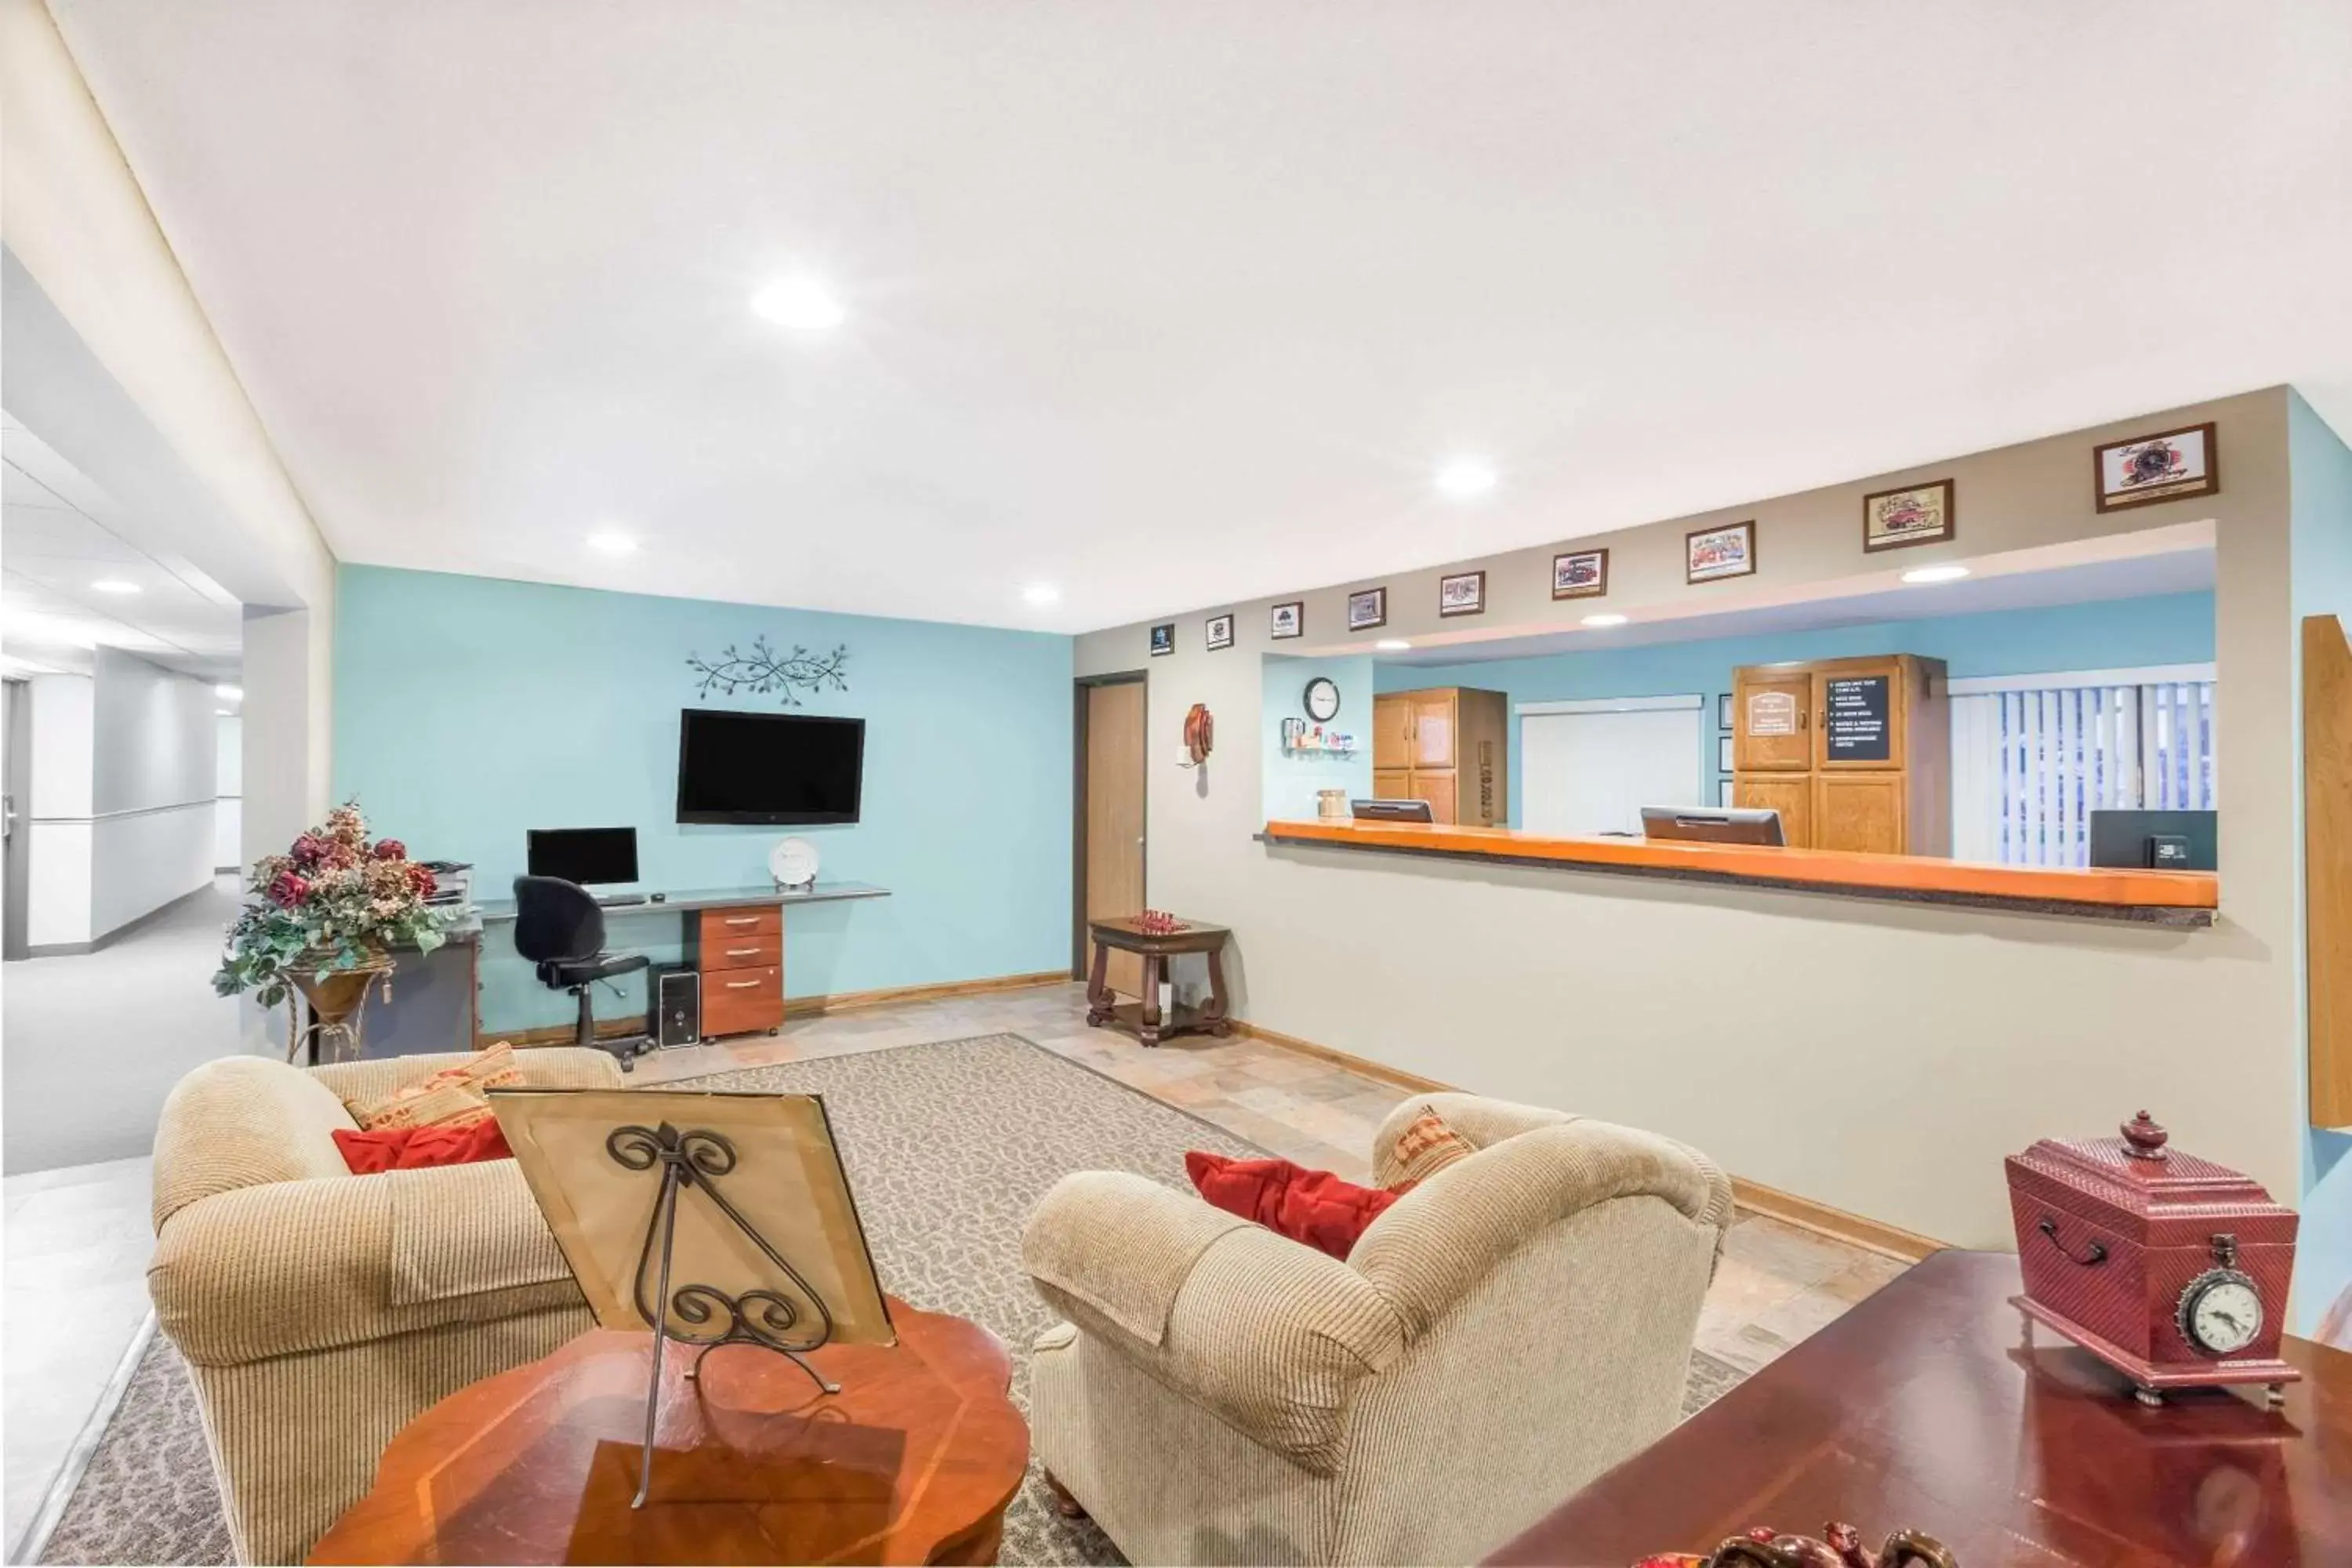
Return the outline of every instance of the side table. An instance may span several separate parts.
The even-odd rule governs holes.
[[[1011,1359],[993,1333],[961,1318],[915,1310],[891,1300],[898,1346],[827,1346],[809,1357],[843,1392],[823,1396],[796,1365],[758,1346],[713,1349],[689,1382],[690,1354],[668,1354],[650,1499],[633,1510],[652,1341],[646,1331],[592,1331],[540,1361],[470,1384],[426,1410],[397,1433],[380,1461],[374,1487],[312,1547],[310,1563],[988,1563],[996,1561],[1003,1511],[1022,1482],[1029,1452],[1027,1427],[1008,1397]]]
[[[1156,1047],[1163,1037],[1184,1033],[1204,1033],[1221,1037],[1230,1035],[1229,1005],[1221,956],[1231,933],[1228,927],[1188,921],[1175,932],[1141,930],[1134,916],[1088,921],[1089,933],[1097,947],[1087,992],[1089,1026],[1108,1026],[1134,1032],[1143,1047]],[[1171,957],[1190,953],[1205,954],[1211,987],[1210,1000],[1202,1007],[1177,1006],[1164,1019],[1159,1003],[1160,986]],[[1139,1004],[1119,1004],[1108,983],[1108,951],[1113,948],[1138,953],[1142,959],[1142,997]]]

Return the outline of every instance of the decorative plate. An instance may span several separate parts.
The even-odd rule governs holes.
[[[798,887],[812,884],[815,879],[820,865],[819,851],[811,841],[796,837],[787,837],[778,841],[769,853],[768,865],[772,878],[779,886]]]

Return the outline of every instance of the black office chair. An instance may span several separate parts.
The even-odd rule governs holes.
[[[599,1040],[595,1036],[591,994],[594,983],[647,968],[649,961],[644,953],[606,953],[604,911],[582,886],[560,879],[525,875],[516,878],[512,886],[517,905],[515,945],[523,957],[534,963],[539,979],[551,989],[569,990],[578,997],[577,1045],[610,1050],[625,1071],[633,1069],[634,1058],[651,1044],[644,1036]]]

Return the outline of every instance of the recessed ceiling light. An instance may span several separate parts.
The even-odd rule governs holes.
[[[115,595],[135,595],[142,592],[139,584],[120,579],[100,579],[89,584],[94,591]]]
[[[1060,600],[1060,591],[1054,584],[1043,582],[1027,584],[1023,591],[1023,596],[1025,602],[1033,605],[1043,606],[1054,605]]]
[[[1408,651],[1412,646],[1409,640],[1399,638],[1381,638],[1375,643],[1376,650],[1386,651]]]
[[[627,534],[616,531],[605,530],[590,535],[587,542],[590,547],[603,553],[614,555],[624,555],[635,552],[637,548],[636,542]]]
[[[772,322],[794,331],[827,331],[844,322],[847,312],[840,302],[822,282],[805,275],[777,279],[760,289],[751,302],[755,312]]]
[[[1448,461],[1438,469],[1434,482],[1439,492],[1450,500],[1465,501],[1479,499],[1492,492],[1497,484],[1497,473],[1488,462],[1474,458],[1461,458]]]
[[[1969,575],[1969,568],[1964,565],[1947,564],[1920,567],[1903,573],[1901,580],[1908,584],[1933,584],[1958,580]]]
[[[244,694],[240,687],[224,683],[215,686],[215,690],[216,697],[225,700],[235,701],[241,700]]]
[[[1581,625],[1598,628],[1612,627],[1627,624],[1629,618],[1626,615],[1612,613],[1601,613],[1583,616]]]
[[[234,710],[224,707],[215,709],[216,716],[236,716]]]

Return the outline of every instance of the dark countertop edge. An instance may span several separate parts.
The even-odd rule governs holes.
[[[2182,930],[2210,928],[2217,913],[2210,909],[2147,905],[2121,905],[1927,889],[1876,888],[1674,868],[1580,861],[1438,847],[1426,848],[1290,837],[1261,831],[1253,835],[1255,840],[1271,847],[1528,867],[1559,872],[1634,877],[1720,886],[1762,889],[1829,897],[1985,910]]]
[[[789,891],[771,886],[666,891],[664,900],[602,906],[608,919],[664,912],[689,913],[714,908],[772,904],[792,906],[891,897],[890,889],[861,882],[817,883],[813,890]],[[476,918],[485,924],[511,922],[517,916],[513,900],[481,900],[476,907]]]

